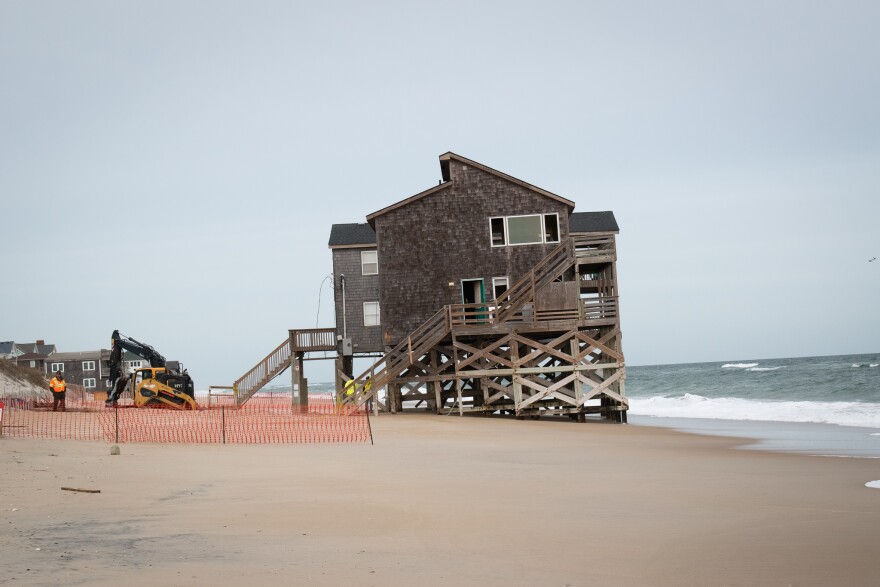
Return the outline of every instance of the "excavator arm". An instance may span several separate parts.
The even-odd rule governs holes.
[[[139,406],[149,403],[163,403],[172,407],[196,409],[197,407],[193,398],[193,387],[191,378],[185,371],[179,374],[174,372],[164,373],[166,359],[153,347],[121,334],[115,329],[111,337],[112,344],[109,362],[109,386],[111,392],[106,402],[109,406],[115,404],[132,376],[124,372],[123,351],[127,350],[147,360],[152,368],[162,368],[161,381],[147,383],[142,381],[135,392],[135,404]]]

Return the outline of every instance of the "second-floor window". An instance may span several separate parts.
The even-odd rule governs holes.
[[[364,312],[364,326],[380,326],[380,311],[378,302],[363,302]]]
[[[94,371],[95,369],[95,362],[93,361],[83,361],[82,366],[82,370],[85,371]]]
[[[51,366],[51,372],[64,372],[64,364],[62,363],[52,363]]]
[[[378,256],[377,251],[362,251],[361,253],[362,275],[374,275],[378,274]]]
[[[490,218],[490,238],[492,247],[514,245],[555,243],[560,241],[559,217],[556,213],[499,217]]]
[[[129,368],[136,369],[141,367],[142,365],[142,361],[127,361],[126,364]]]

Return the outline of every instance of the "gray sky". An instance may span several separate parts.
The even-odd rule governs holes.
[[[327,243],[331,223],[362,222],[368,214],[438,183],[438,155],[450,150],[576,201],[578,211],[613,210],[621,227],[619,265],[625,352],[630,365],[880,351],[880,259],[877,225],[880,215],[880,5],[876,2],[743,1],[609,2],[41,2],[0,0],[0,226],[5,258],[0,298],[0,340],[47,339],[64,352],[106,347],[115,328],[188,365],[199,388],[230,383],[283,340],[288,328],[315,327],[320,285],[332,266]],[[312,382],[331,379],[331,364],[317,361],[306,368]],[[318,324],[333,325],[332,296],[325,285]]]

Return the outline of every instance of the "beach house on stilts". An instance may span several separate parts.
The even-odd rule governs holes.
[[[407,409],[425,409],[439,413],[504,413],[519,416],[565,416],[582,420],[589,413],[617,421],[626,421],[625,366],[622,348],[616,264],[617,224],[612,212],[574,212],[575,202],[448,151],[440,157],[442,180],[438,185],[369,214],[365,223],[332,225],[329,244],[332,251],[336,314],[336,329],[291,330],[288,339],[255,368],[260,372],[235,382],[240,401],[245,401],[257,383],[293,364],[294,387],[303,383],[302,356],[312,350],[336,351],[337,398],[344,405],[356,406],[372,400],[374,409],[395,412]],[[370,367],[355,374],[354,358],[368,358]]]

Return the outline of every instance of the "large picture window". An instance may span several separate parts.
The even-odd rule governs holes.
[[[551,214],[540,214],[500,217],[490,218],[490,238],[492,247],[515,245],[540,244],[547,243],[555,243],[560,242],[559,215],[555,213]]]
[[[363,302],[364,314],[364,326],[380,326],[380,310],[378,302]]]

